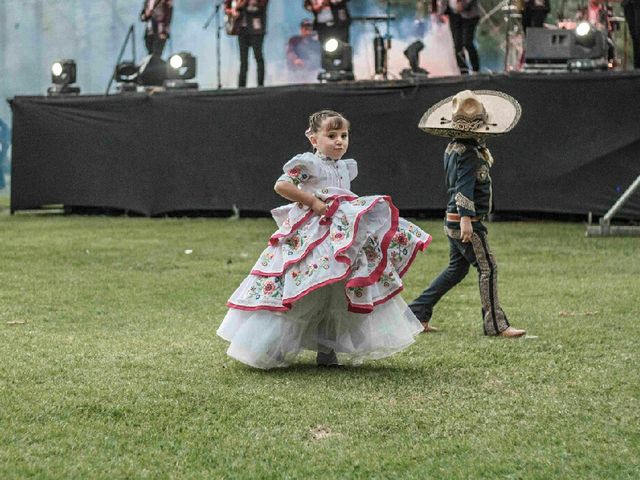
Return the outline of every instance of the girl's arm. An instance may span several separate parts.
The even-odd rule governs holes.
[[[318,215],[323,215],[326,213],[327,207],[326,203],[313,195],[300,189],[295,185],[287,181],[277,181],[273,189],[280,195],[290,201],[302,203],[310,208]]]

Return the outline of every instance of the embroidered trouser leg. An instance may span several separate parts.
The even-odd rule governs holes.
[[[485,335],[497,335],[509,327],[509,323],[505,313],[502,309],[499,301],[497,281],[498,281],[498,268],[494,257],[490,250],[486,232],[479,231],[473,233],[471,242],[475,258],[474,267],[478,270],[479,276],[479,286],[484,328]]]
[[[497,264],[494,257],[489,248],[486,232],[480,231],[474,232],[471,243],[463,243],[460,239],[460,233],[456,230],[448,230],[448,235],[450,246],[450,258],[448,267],[439,275],[423,293],[410,304],[411,309],[420,321],[428,321],[431,317],[433,308],[440,298],[461,281],[466,275],[471,264],[475,267],[479,275],[479,285],[484,329],[485,335],[496,335],[508,328],[509,324],[506,315],[500,306],[497,285]]]

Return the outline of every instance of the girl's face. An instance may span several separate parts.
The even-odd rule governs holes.
[[[348,127],[344,121],[342,128],[334,129],[330,128],[331,119],[325,119],[319,131],[314,133],[310,137],[310,141],[314,148],[324,155],[334,160],[338,160],[346,153],[349,143],[349,134]]]

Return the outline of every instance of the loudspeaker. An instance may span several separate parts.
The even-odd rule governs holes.
[[[574,30],[537,28],[531,27],[526,30],[525,57],[525,63],[529,64],[538,63],[565,63],[569,60],[576,59],[592,59],[607,58],[607,43],[605,33],[594,29],[584,36],[578,36]]]

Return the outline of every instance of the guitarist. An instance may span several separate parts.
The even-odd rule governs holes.
[[[330,38],[336,38],[345,43],[349,43],[349,31],[351,20],[347,4],[349,0],[304,0],[304,8],[314,14],[314,29],[317,31],[320,43],[324,46],[325,42]]]
[[[258,86],[263,86],[265,74],[263,51],[263,44],[266,31],[266,13],[268,0],[225,0],[225,11],[227,18],[227,30],[230,34],[238,36],[240,59],[239,87],[246,87],[248,67],[249,48],[252,48],[257,67],[257,80]]]
[[[145,45],[149,54],[161,57],[166,42],[169,37],[173,8],[173,0],[144,0],[143,7],[140,16],[141,21],[146,22],[145,37]]]

